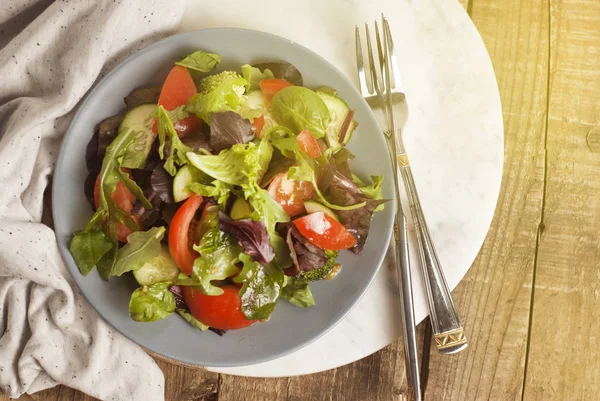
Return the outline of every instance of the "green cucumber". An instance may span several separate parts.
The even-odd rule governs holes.
[[[305,200],[304,203],[305,208],[308,214],[316,213],[319,212],[323,212],[331,217],[337,221],[339,221],[339,219],[335,212],[326,206],[322,204],[315,201],[309,200]]]
[[[271,128],[278,125],[272,113],[270,103],[265,96],[260,90],[253,90],[246,94],[246,99],[244,103],[244,106],[250,109],[255,110],[262,110],[263,112],[264,123],[263,128],[261,132],[267,132]],[[256,134],[260,137],[260,132]]]
[[[238,197],[234,202],[231,209],[230,216],[233,220],[238,220],[242,219],[249,218],[252,211],[250,206],[248,202],[242,198]]]
[[[185,165],[179,169],[173,180],[173,194],[175,202],[179,202],[184,200],[188,198],[192,193],[187,187],[190,183],[196,181],[198,173],[194,168],[188,165]]]
[[[154,113],[157,106],[154,104],[144,104],[133,108],[127,112],[119,128],[119,133],[125,131],[132,130],[136,133],[134,141],[128,145],[127,149],[122,161],[121,166],[127,168],[140,169],[145,167],[147,157],[150,152],[153,143],[156,137],[152,130]]]
[[[176,264],[171,257],[168,246],[163,244],[161,248],[161,253],[150,261],[146,263],[140,268],[134,271],[133,273],[136,280],[141,286],[150,286],[160,282],[175,282],[180,272],[180,271]]]
[[[353,120],[350,121],[344,133],[340,134],[345,125],[346,119],[350,119],[349,114],[353,112],[346,102],[340,98],[324,91],[317,91],[317,93],[326,104],[330,112],[331,122],[327,128],[325,136],[329,147],[333,149],[337,149],[346,144],[350,139],[353,131],[356,125]],[[344,138],[342,142],[340,142],[340,138]]]

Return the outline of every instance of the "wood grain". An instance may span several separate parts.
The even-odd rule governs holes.
[[[550,89],[547,140],[547,174],[543,221],[544,228],[540,235],[530,339],[530,348],[524,395],[526,400],[596,400],[600,398],[600,350],[599,345],[600,319],[600,153],[591,145],[600,128],[600,1],[551,0],[551,18]]]
[[[503,183],[494,219],[484,245],[471,269],[453,293],[470,341],[470,347],[458,355],[442,356],[432,349],[426,400],[520,400],[522,392],[537,231],[540,224],[544,174],[544,144],[548,59],[548,7],[540,1],[528,0],[510,0],[498,1],[476,0],[472,3],[472,17],[481,34],[490,54],[499,84],[504,116],[505,134],[505,155]]]

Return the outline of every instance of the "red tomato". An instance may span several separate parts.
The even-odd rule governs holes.
[[[197,93],[196,87],[186,67],[180,66],[176,66],[171,69],[164,83],[159,97],[158,104],[163,106],[166,110],[170,111],[182,105],[186,104],[191,97]],[[197,116],[190,116],[175,123],[174,127],[180,137],[182,137],[195,130],[200,125],[201,121]],[[155,120],[153,131],[157,134],[157,125]]]
[[[248,326],[256,322],[256,320],[248,320],[241,310],[241,299],[238,293],[239,289],[231,285],[227,285],[220,288],[225,292],[221,295],[215,296],[206,295],[191,287],[183,287],[184,299],[191,312],[194,317],[203,323],[217,329],[228,330],[240,329]]]
[[[252,131],[256,136],[261,137],[261,133],[264,126],[264,116],[260,116],[260,117],[254,119],[253,123],[252,124]]]
[[[294,85],[289,82],[282,79],[273,78],[271,79],[267,79],[260,81],[259,86],[261,90],[269,102],[274,96],[281,90],[285,88]]]
[[[299,181],[287,178],[287,172],[278,174],[275,176],[269,185],[268,191],[272,199],[282,206],[285,212],[291,217],[301,214],[305,212],[304,203],[303,201],[312,197],[314,193],[314,189],[311,183],[306,181]]]
[[[342,250],[350,248],[357,244],[356,238],[340,223],[330,216],[322,212],[317,212],[302,217],[293,221],[300,232],[303,235],[313,244],[323,249],[330,250]]]
[[[203,198],[197,194],[193,194],[179,207],[172,220],[169,228],[168,239],[168,243],[171,256],[181,270],[188,275],[192,273],[194,260],[199,256],[197,252],[192,249],[189,243],[189,232],[190,224],[193,220],[196,212],[203,202]]]
[[[303,130],[298,134],[297,138],[299,145],[300,149],[306,153],[309,157],[314,158],[318,157],[322,155],[321,149],[317,140],[308,130]]]
[[[135,197],[121,181],[119,181],[116,186],[115,190],[111,195],[112,200],[116,203],[117,207],[129,214],[133,207],[133,203],[136,199]],[[120,222],[118,225],[118,240],[122,242],[127,242],[127,236],[133,232],[130,228]],[[94,199],[95,207],[98,208],[100,196],[100,175],[98,175],[94,188]],[[134,221],[139,225],[140,221],[138,216],[131,216]],[[122,171],[129,173],[129,169],[123,168]]]

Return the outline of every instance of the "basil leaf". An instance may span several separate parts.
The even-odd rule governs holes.
[[[181,166],[188,163],[188,159],[185,155],[192,150],[192,149],[182,143],[166,110],[162,106],[158,106],[156,114],[159,140],[159,155],[163,160],[164,156],[164,150],[166,138],[168,135],[170,147],[170,152],[164,164],[164,169],[173,177],[177,171],[176,165]]]
[[[289,63],[285,62],[267,62],[263,63],[258,63],[253,66],[263,71],[267,69],[271,71],[275,78],[283,79],[297,86],[303,86],[303,79],[302,75],[298,69],[293,65]]]
[[[201,322],[194,317],[190,312],[185,310],[186,309],[177,309],[176,312],[181,316],[188,322],[193,326],[197,328],[201,331],[205,331],[209,329],[209,326]]]
[[[165,318],[174,312],[176,305],[174,296],[169,290],[170,283],[166,282],[161,282],[148,287],[146,286],[136,289],[131,297],[129,305],[129,314],[133,320],[141,322],[150,322]]]
[[[242,311],[247,318],[252,320],[269,318],[281,293],[284,280],[284,273],[277,265],[273,263],[263,266],[254,261],[251,257],[241,252],[239,259],[244,266],[240,275],[243,285],[239,292],[242,303],[241,307]]]
[[[221,61],[220,55],[212,53],[208,53],[203,51],[197,51],[187,56],[179,62],[174,63],[177,65],[180,65],[190,69],[202,72],[209,72],[217,66]]]
[[[305,308],[315,306],[315,301],[313,295],[310,290],[308,283],[298,281],[290,278],[286,275],[283,290],[281,296],[289,302],[297,306]]]
[[[280,91],[273,97],[272,104],[273,113],[277,122],[292,130],[296,134],[305,129],[309,131],[317,138],[323,137],[331,119],[328,107],[316,93],[307,88],[296,86],[290,86]]]
[[[75,261],[78,266],[80,271],[83,275],[87,275],[105,254],[111,249],[113,245],[111,241],[101,229],[93,229],[89,231],[81,231],[75,234],[70,245],[70,250]]]
[[[165,231],[165,227],[152,227],[150,230],[134,232],[127,237],[127,244],[122,248],[118,250],[116,262],[112,269],[111,275],[121,276],[123,273],[139,269],[145,264],[161,253],[161,241],[164,236]]]
[[[261,80],[274,78],[273,72],[267,68],[262,71],[259,68],[246,64],[241,67],[242,75],[248,82],[246,86],[246,92],[253,90],[259,89],[259,84]]]

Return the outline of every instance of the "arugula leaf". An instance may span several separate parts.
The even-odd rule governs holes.
[[[165,231],[165,227],[153,227],[147,231],[140,231],[134,232],[127,237],[127,244],[122,248],[118,250],[117,255],[116,262],[112,268],[111,275],[121,276],[124,273],[139,269],[146,263],[161,253],[161,241],[164,236]]]
[[[223,293],[223,290],[211,284],[212,280],[223,280],[232,275],[237,273],[238,269],[235,265],[238,261],[238,256],[241,251],[241,247],[233,241],[230,235],[222,232],[219,229],[215,228],[206,232],[202,238],[199,245],[195,245],[194,248],[200,255],[194,262],[192,276],[193,286],[196,286],[199,290],[208,295],[219,295]],[[178,280],[177,284],[182,285],[186,285]]]
[[[161,282],[148,287],[146,286],[136,289],[131,297],[129,305],[129,313],[132,319],[141,322],[150,322],[165,318],[175,311],[176,304],[174,295],[169,290],[171,283],[165,282]]]
[[[164,150],[166,137],[168,134],[170,146],[170,152],[164,164],[165,170],[173,177],[177,171],[176,165],[181,166],[188,163],[187,153],[192,151],[192,149],[182,143],[174,128],[173,123],[163,106],[158,106],[156,114],[159,142],[159,155],[162,160],[164,157]]]
[[[180,61],[175,63],[176,65],[180,65],[190,69],[202,72],[209,72],[217,66],[221,61],[220,55],[212,53],[208,53],[203,51],[197,51],[190,54]]]
[[[243,282],[243,285],[239,292],[242,301],[241,310],[248,319],[268,319],[272,312],[278,299],[280,296],[284,281],[284,275],[282,269],[275,264],[271,263],[263,266],[256,262],[249,256],[241,252],[238,257],[244,266],[237,282]]]
[[[303,78],[301,73],[295,66],[290,63],[286,62],[267,62],[263,63],[258,63],[253,66],[262,70],[269,69],[273,74],[275,78],[283,79],[295,85],[299,86],[303,86]]]
[[[209,329],[210,327],[196,319],[190,312],[184,309],[176,309],[176,312],[181,316],[188,322],[193,326],[197,328],[201,331],[205,331]]]
[[[99,261],[102,257],[107,252],[113,247],[112,243],[103,231],[99,229],[91,229],[93,230],[80,232],[76,233],[73,238],[70,245],[70,250],[78,266],[80,271],[83,275],[87,275]]]
[[[290,86],[278,92],[272,99],[272,107],[275,118],[279,123],[290,129],[295,133],[298,133],[304,129],[308,130],[317,138],[323,137],[327,128],[331,121],[329,110],[327,106],[321,98],[314,92],[308,88],[297,86]]]
[[[263,72],[259,68],[246,64],[241,67],[242,75],[248,82],[246,86],[246,92],[253,90],[259,89],[259,84],[261,80],[267,79],[274,78],[274,74],[266,67]]]
[[[285,278],[283,290],[281,296],[289,302],[297,306],[305,308],[315,306],[315,301],[313,295],[309,288],[308,283],[298,281],[286,276]]]
[[[217,86],[208,93],[199,93],[193,96],[187,103],[187,110],[191,111],[204,120],[208,124],[210,124],[210,117],[211,113],[225,111],[235,110],[239,107],[243,100],[243,96],[247,82],[244,78],[238,76],[234,76],[229,79],[222,80]]]

